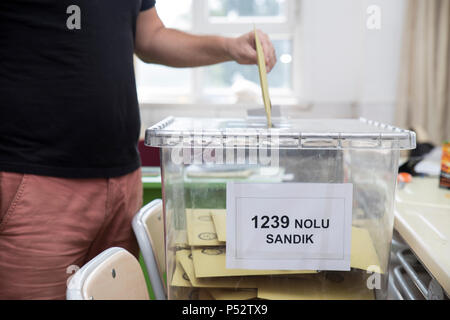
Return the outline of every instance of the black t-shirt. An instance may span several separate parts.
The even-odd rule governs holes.
[[[0,171],[5,171],[74,178],[114,177],[132,172],[140,166],[137,144],[140,130],[140,120],[133,65],[133,60],[136,20],[139,12],[154,6],[155,0],[0,0]]]

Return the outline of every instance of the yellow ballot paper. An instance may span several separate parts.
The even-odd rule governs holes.
[[[267,76],[265,60],[264,52],[257,33],[254,27],[255,39],[255,43],[257,55],[257,60],[261,87],[263,100],[267,119],[268,127],[272,127],[271,114],[271,103],[269,95]]]
[[[226,269],[226,252],[224,247],[215,247],[213,248],[193,248],[192,253],[195,275],[197,278],[210,277],[222,277],[245,276],[268,275],[304,274],[305,273],[315,273],[318,271],[304,270],[258,270],[236,269]],[[191,282],[195,285],[191,278]]]
[[[374,290],[368,289],[366,283],[368,275],[364,272],[360,271],[358,272],[322,272],[316,275],[311,275],[307,277],[298,278],[273,278],[267,281],[262,281],[258,286],[258,298],[276,300],[374,300]]]
[[[351,267],[354,268],[371,271],[374,272],[383,273],[380,264],[373,242],[367,229],[362,228],[352,227],[351,257]]]
[[[211,212],[211,214],[215,228],[218,238],[219,241],[225,242],[226,240],[226,210],[215,210]]]
[[[182,264],[178,261],[177,260],[175,270],[173,274],[172,279],[171,285],[173,286],[182,287],[192,287],[192,285],[189,279],[189,278],[181,265]]]
[[[243,279],[239,279],[230,277],[226,278],[217,278],[205,279],[207,278],[199,279],[196,275],[192,259],[191,250],[180,250],[176,252],[176,259],[180,262],[182,267],[188,276],[189,280],[193,287],[220,288],[256,288],[257,286],[256,279],[247,278]]]
[[[219,241],[217,235],[211,215],[209,210],[186,209],[186,213],[187,231],[188,241],[189,245],[194,246],[217,246],[224,245],[224,243]]]

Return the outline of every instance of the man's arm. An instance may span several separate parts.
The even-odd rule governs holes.
[[[236,38],[232,38],[217,36],[206,36],[194,35],[173,29],[166,28],[160,19],[155,8],[140,12],[137,21],[135,51],[139,58],[145,62],[161,64],[174,67],[194,67],[214,64],[233,60],[241,64],[257,64],[257,59],[254,35],[253,31]],[[271,42],[266,34],[258,30],[258,34],[265,54],[267,70],[268,72],[272,69],[276,62],[276,58],[275,51]]]

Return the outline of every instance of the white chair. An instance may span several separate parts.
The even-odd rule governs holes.
[[[73,275],[68,284],[68,288],[66,294],[67,300],[149,300],[148,292],[144,276],[138,260],[130,253],[125,249],[117,247],[113,247],[104,251],[87,263]]]
[[[166,300],[166,289],[164,285],[163,277],[165,270],[164,232],[164,225],[162,216],[163,208],[161,199],[156,199],[143,207],[134,217],[132,222],[132,226],[138,242],[147,270],[153,291],[157,300]]]

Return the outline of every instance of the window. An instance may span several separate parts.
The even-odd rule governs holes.
[[[286,11],[285,10],[285,1],[269,0],[252,1],[224,0],[208,0],[209,17],[224,17],[233,19],[237,17],[266,16],[284,16]]]
[[[272,100],[293,97],[294,77],[293,73],[295,29],[294,23],[295,15],[294,0],[166,0],[158,0],[156,6],[159,15],[166,26],[197,34],[217,34],[225,36],[237,36],[252,30],[254,25],[268,34],[273,42],[277,53],[278,63],[268,76]],[[141,102],[209,102],[232,103],[236,101],[236,92],[245,88],[259,89],[259,79],[257,67],[253,65],[240,65],[234,62],[229,62],[201,68],[174,68],[144,63],[136,59],[136,75],[139,98]]]

